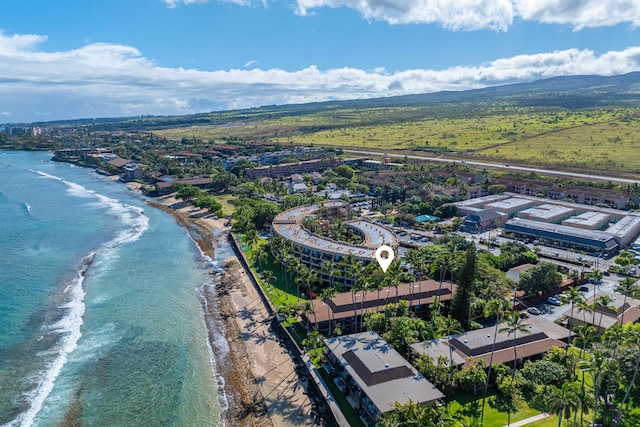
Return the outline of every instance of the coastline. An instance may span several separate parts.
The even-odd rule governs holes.
[[[225,224],[226,220],[211,217],[207,212],[186,204],[170,196],[166,196],[155,201],[147,201],[149,205],[169,213],[189,234],[204,254],[218,261],[225,268],[214,290],[210,284],[200,288],[209,341],[214,349],[215,342],[221,338],[215,332],[222,329],[229,348],[228,352],[213,351],[217,374],[223,378],[227,404],[224,419],[226,426],[285,427],[309,426],[315,424],[311,412],[311,403],[305,392],[305,385],[296,374],[294,362],[271,330],[268,314],[246,272],[235,255],[231,254],[227,259],[216,259],[215,252],[219,237],[230,230]]]

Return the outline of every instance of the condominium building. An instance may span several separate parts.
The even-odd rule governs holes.
[[[362,241],[359,245],[336,240],[314,233],[303,226],[303,220],[310,216],[340,216],[348,219],[350,206],[347,202],[333,201],[318,205],[310,205],[297,207],[281,213],[272,221],[272,233],[292,243],[292,254],[300,260],[302,264],[316,271],[321,271],[323,261],[331,262],[337,271],[330,276],[326,274],[321,277],[327,283],[338,283],[348,288],[355,284],[355,278],[349,276],[348,271],[340,266],[340,261],[347,255],[352,255],[365,266],[375,260],[375,251],[383,244],[388,245],[397,252],[398,242],[394,232],[390,228],[362,219],[346,221],[342,224],[351,228],[362,237]]]

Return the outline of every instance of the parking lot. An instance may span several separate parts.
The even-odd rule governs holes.
[[[601,291],[616,293],[615,290],[619,284],[619,281],[624,278],[616,275],[604,276],[601,284],[597,284],[587,283],[580,286],[580,288],[587,288],[583,293],[587,299]],[[558,319],[570,308],[570,304],[563,304],[556,306],[552,304],[545,303],[541,303],[531,307],[535,307],[541,312],[540,316],[552,321],[556,321]],[[537,315],[527,312],[528,316],[532,317]]]

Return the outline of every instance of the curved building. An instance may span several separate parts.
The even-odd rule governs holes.
[[[392,247],[397,254],[398,242],[394,232],[389,228],[361,219],[346,221],[342,224],[355,230],[363,239],[361,244],[352,244],[336,240],[314,233],[302,226],[303,220],[310,216],[337,216],[348,218],[350,207],[346,202],[333,201],[318,205],[310,205],[297,207],[283,212],[276,216],[272,222],[272,229],[274,234],[292,243],[293,255],[300,259],[301,263],[319,274],[323,281],[327,283],[339,283],[350,288],[354,282],[353,278],[348,276],[345,271],[340,270],[339,261],[349,253],[365,265],[375,260],[375,252],[377,248],[384,244]],[[336,270],[331,278],[326,272],[320,272],[323,261],[329,261],[333,263]]]

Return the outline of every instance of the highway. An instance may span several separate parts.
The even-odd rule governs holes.
[[[348,149],[342,149],[346,153],[373,156],[384,156],[398,158],[405,158],[415,160],[448,163],[462,163],[466,165],[494,168],[498,168],[506,170],[513,170],[525,172],[533,172],[548,175],[564,176],[592,180],[597,180],[633,184],[640,184],[640,180],[609,176],[588,174],[528,167],[508,164],[501,164],[448,158],[398,154],[392,154],[373,151],[354,150]]]

